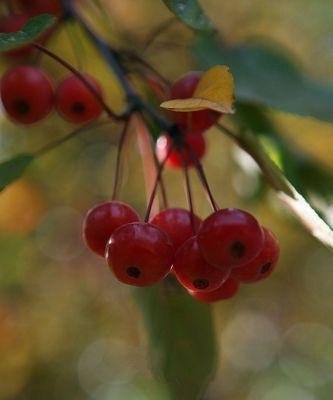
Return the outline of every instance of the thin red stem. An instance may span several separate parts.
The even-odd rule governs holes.
[[[192,231],[195,235],[196,231],[193,201],[192,193],[189,175],[188,168],[187,164],[181,151],[182,150],[178,150],[178,153],[180,157],[182,164],[184,173],[185,181],[186,193],[190,211],[190,215]]]
[[[66,61],[59,56],[43,46],[37,43],[33,43],[33,46],[40,51],[49,56],[75,75],[87,88],[95,97],[99,102],[109,117],[115,120],[124,120],[124,116],[119,116],[114,113],[105,102],[103,98],[100,94],[88,80],[75,68]]]
[[[159,184],[161,191],[162,199],[164,208],[168,208],[168,200],[165,186],[163,176],[161,175],[160,179]],[[153,151],[153,155],[155,164],[157,169],[159,168],[160,164],[160,163],[155,153],[154,148]]]
[[[183,144],[186,146],[190,153],[190,155],[199,175],[201,181],[206,191],[210,201],[213,209],[215,212],[218,211],[218,207],[216,202],[215,201],[213,196],[204,171],[203,167],[194,151],[193,151],[192,147],[185,143]]]
[[[112,200],[115,200],[117,196],[118,189],[119,183],[120,170],[121,162],[121,158],[122,152],[127,134],[130,120],[130,117],[125,123],[123,127],[118,145],[117,151],[117,155],[115,173],[114,183],[112,196]]]
[[[167,154],[163,160],[159,165],[157,172],[155,183],[151,194],[146,213],[144,221],[148,222],[155,197],[158,185],[159,185],[162,173],[166,162],[170,154],[173,149],[173,146],[170,146],[170,147]]]

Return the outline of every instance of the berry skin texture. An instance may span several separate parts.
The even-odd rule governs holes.
[[[175,252],[184,242],[195,234],[195,232],[193,232],[191,220],[191,214],[188,210],[180,208],[168,208],[155,215],[151,222],[152,224],[157,226],[161,229],[168,235],[172,242],[174,246]],[[194,223],[196,230],[198,230],[202,222],[198,216],[194,215]]]
[[[13,14],[5,17],[0,20],[0,32],[5,34],[16,32],[22,29],[26,24],[29,20],[29,16],[22,14]],[[32,50],[32,46],[26,45],[28,46],[23,46],[17,49],[7,51],[4,53],[13,57],[22,57],[30,54]]]
[[[80,124],[88,122],[98,118],[102,114],[103,109],[100,103],[79,78],[75,76],[69,76],[62,81],[57,89],[56,98],[56,106],[59,113],[61,114],[63,118],[73,123]],[[86,74],[84,74],[85,79],[91,84],[100,95],[102,95],[102,91],[98,83],[93,78]]]
[[[138,222],[140,219],[136,211],[126,204],[118,201],[108,202],[97,205],[88,211],[83,224],[83,238],[88,248],[100,256],[105,257],[105,250],[109,239],[114,230],[125,224],[133,222]]]
[[[236,279],[243,283],[251,283],[259,281],[267,278],[271,275],[274,270],[279,257],[279,246],[278,241],[271,231],[263,228],[264,234],[264,244],[262,249],[258,256],[249,263],[243,266],[232,271],[232,276]]]
[[[207,292],[189,291],[190,295],[200,302],[211,303],[232,298],[236,295],[239,289],[240,283],[230,276],[219,288],[213,291]]]
[[[106,258],[111,270],[120,282],[130,285],[143,287],[152,285],[162,280],[170,271],[172,265],[174,252],[172,243],[167,235],[159,228],[151,224],[147,223],[136,222],[124,225],[113,232],[111,236],[107,247]]]
[[[64,12],[61,0],[19,0],[18,2],[24,11],[30,15],[30,16],[34,16],[46,13],[60,17]]]
[[[239,267],[249,262],[257,256],[263,247],[264,239],[263,230],[255,218],[250,214],[244,211],[233,208],[226,208],[218,211],[209,216],[203,223],[198,233],[198,242],[201,253],[207,262],[218,267],[227,267],[232,268]]]
[[[173,168],[183,168],[182,160],[183,156],[184,161],[187,166],[193,166],[194,164],[193,159],[192,161],[191,151],[185,147],[180,149],[182,156],[181,158],[178,151],[174,148],[169,155],[167,160],[166,165]],[[184,140],[192,149],[196,156],[200,160],[204,155],[206,150],[206,146],[205,139],[203,135],[194,135],[190,134],[184,136]],[[163,161],[168,153],[169,149],[173,142],[169,135],[163,134],[158,140],[156,146],[156,153],[159,160]]]
[[[8,71],[3,77],[1,84],[1,99],[4,107],[9,116],[14,120],[23,124],[32,124],[46,117],[51,111],[54,104],[54,88],[53,84],[47,75],[39,68],[27,66],[18,66]]]
[[[217,123],[221,115],[222,114],[209,110],[201,110],[203,111],[189,112],[171,112],[171,118],[179,127],[184,133],[194,134],[198,134],[202,133]],[[171,89],[171,99],[184,99],[192,97],[199,82],[203,75],[203,72],[198,71],[194,71],[188,73],[175,82],[175,83]]]
[[[173,270],[179,282],[188,290],[207,292],[214,290],[220,287],[230,274],[230,269],[223,269],[214,267],[206,262],[202,257],[199,249],[196,237],[194,236],[186,241],[179,249],[176,254],[174,263]]]

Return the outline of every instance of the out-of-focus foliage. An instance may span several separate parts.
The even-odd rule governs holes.
[[[158,379],[168,382],[169,393],[172,399],[180,398],[186,400],[192,400],[203,394],[216,368],[217,352],[213,322],[209,307],[192,299],[184,289],[180,290],[177,286],[171,287],[177,283],[173,280],[165,283],[165,287],[156,287],[145,289],[137,289],[134,294],[142,308],[150,340],[149,350],[154,374]]]

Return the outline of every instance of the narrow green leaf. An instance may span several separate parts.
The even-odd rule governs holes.
[[[56,17],[51,15],[43,14],[30,19],[22,30],[8,34],[0,33],[0,51],[6,51],[24,46],[33,42],[43,33],[49,29],[53,25],[56,20]]]
[[[237,100],[251,104],[262,105],[301,115],[312,116],[325,121],[333,122],[333,87],[315,80],[305,75],[282,49],[266,43],[246,44],[235,46],[229,46],[222,44],[216,36],[210,35],[199,35],[193,46],[193,53],[200,67],[206,69],[218,64],[227,65],[234,76],[235,82],[235,95]]]
[[[250,155],[257,163],[267,181],[278,194],[279,197],[288,208],[310,233],[331,250],[333,251],[333,231],[304,198],[283,175],[281,171],[269,157],[258,138],[250,131],[247,130],[237,136],[236,140],[239,146]]]
[[[7,186],[14,181],[21,177],[21,176],[31,163],[34,159],[34,156],[30,154],[21,154],[9,160],[0,163],[0,192]]]
[[[152,365],[152,370],[156,377],[167,384],[171,400],[196,400],[202,396],[215,370],[216,365],[217,353],[211,308],[207,305],[195,301],[185,290],[178,287],[167,287],[160,285],[154,287],[135,290],[134,295],[142,311],[149,338],[150,357]]]
[[[165,4],[169,9],[173,13],[181,20],[186,24],[193,29],[203,31],[213,31],[214,29],[213,25],[210,19],[206,15],[199,4],[197,0],[163,0]]]
[[[309,199],[313,194],[326,200],[331,201],[333,197],[333,170],[328,167],[323,165],[310,154],[306,153],[287,142],[280,134],[277,127],[272,121],[266,111],[258,106],[242,103],[238,103],[236,107],[237,111],[234,115],[235,122],[242,128],[248,128],[259,138],[268,139],[270,146],[280,161],[282,172],[298,191],[300,191],[305,198]]]

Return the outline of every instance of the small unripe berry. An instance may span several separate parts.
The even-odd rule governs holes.
[[[135,222],[122,226],[113,232],[111,236],[107,247],[106,258],[111,270],[119,281],[126,284],[137,286],[149,286],[159,282],[169,273],[172,265],[174,252],[172,244],[167,235],[160,229],[152,224]]]

